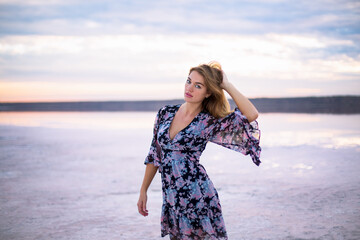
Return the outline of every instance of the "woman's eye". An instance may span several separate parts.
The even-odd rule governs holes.
[[[190,84],[191,83],[189,79],[188,80],[187,78],[186,83]]]
[[[199,85],[195,85],[196,88],[201,89],[201,86]]]

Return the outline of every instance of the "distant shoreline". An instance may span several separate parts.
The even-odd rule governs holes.
[[[356,114],[360,113],[360,96],[326,96],[324,97],[304,97],[282,98],[253,98],[249,100],[258,108],[259,112],[266,113],[321,113],[344,114]],[[179,104],[185,101],[182,99],[176,99],[172,100],[160,100],[138,101],[85,101],[63,102],[32,102],[28,103],[14,102],[0,102],[0,112],[33,111],[118,111],[156,111],[163,106],[169,104]],[[234,102],[230,99],[228,99],[233,109],[235,106]]]

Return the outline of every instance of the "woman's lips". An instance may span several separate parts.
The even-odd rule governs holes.
[[[191,98],[189,97],[193,97],[191,94],[187,93],[185,93],[185,96]]]

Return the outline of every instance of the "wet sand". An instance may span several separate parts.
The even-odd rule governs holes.
[[[136,204],[144,170],[143,162],[149,148],[151,139],[151,129],[147,127],[139,129],[82,129],[9,126],[0,124],[0,239],[169,239],[160,237],[161,188],[159,174],[155,177],[148,193],[148,201],[149,217],[144,217],[138,214]],[[355,144],[334,146],[314,144],[273,144],[274,139],[264,137],[262,157],[263,164],[257,168],[248,157],[210,143],[200,158],[219,193],[229,239],[360,239],[360,183],[359,146]],[[265,122],[262,135],[274,136],[275,126],[270,129]]]

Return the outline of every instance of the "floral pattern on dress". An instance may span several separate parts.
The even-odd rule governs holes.
[[[161,175],[163,201],[161,219],[161,236],[163,237],[169,234],[171,238],[175,237],[182,240],[213,239],[228,239],[218,194],[204,167],[199,162],[200,157],[209,141],[235,151],[240,152],[245,155],[249,154],[256,165],[260,164],[260,156],[261,148],[259,144],[260,138],[260,132],[257,121],[249,122],[237,107],[233,112],[222,118],[217,119],[204,109],[192,121],[192,122],[171,139],[169,129],[172,121],[181,104],[176,105],[166,105],[159,110],[155,118],[153,136],[149,152],[143,164],[154,164]]]

